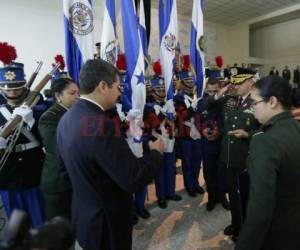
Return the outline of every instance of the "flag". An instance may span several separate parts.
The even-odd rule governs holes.
[[[81,68],[86,61],[93,58],[94,46],[93,36],[94,26],[93,22],[94,20],[91,0],[63,0],[64,21],[65,41],[66,58],[66,62],[69,74],[74,81],[78,83],[79,73]]]
[[[164,20],[164,5],[163,0],[159,0],[159,43],[161,43],[161,39],[163,34]]]
[[[173,100],[173,67],[175,56],[175,52],[177,44],[177,9],[176,0],[167,0],[165,7],[162,37],[160,45],[160,58],[164,79],[166,94],[167,101],[166,106],[167,117],[170,119],[174,119],[174,114],[175,112]]]
[[[115,5],[115,0],[106,0],[104,14],[101,43],[101,58],[113,64],[115,64],[117,59],[117,50],[118,48],[116,32],[116,26]]]
[[[143,49],[143,53],[145,57],[148,56],[148,51],[147,38],[146,27],[145,18],[144,1],[142,0],[140,1],[139,12],[139,29],[141,41]]]
[[[127,69],[127,77],[129,84],[127,93],[123,93],[129,96],[129,100],[131,100],[131,108],[128,113],[127,118],[129,120],[130,132],[129,140],[132,139],[135,143],[129,143],[133,151],[137,157],[141,157],[143,153],[138,150],[143,148],[142,147],[141,143],[143,114],[146,98],[146,93],[144,73],[144,62],[143,49],[140,36],[139,29],[138,19],[136,15],[134,4],[133,0],[122,0],[121,5],[123,28],[125,53]],[[135,147],[133,150],[132,146]]]
[[[204,40],[203,33],[204,35],[203,28],[203,0],[194,0],[193,5],[192,17],[191,26],[191,33],[190,50],[191,62],[195,72],[196,76],[197,96],[200,97],[203,95],[204,87],[204,82],[203,84],[204,79],[203,75],[204,69],[203,65],[204,59]]]

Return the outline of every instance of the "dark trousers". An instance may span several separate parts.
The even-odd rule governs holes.
[[[199,176],[202,158],[201,153],[201,141],[200,139],[196,140],[190,139],[192,138],[188,138],[186,139],[179,139],[182,161],[182,168],[185,188],[195,188],[199,186]]]
[[[243,222],[246,216],[245,211],[246,213],[246,207],[248,198],[249,190],[249,180],[247,171],[240,173],[240,171],[235,168],[231,166],[230,165],[227,169],[227,183],[229,198],[231,215],[232,217],[232,224],[238,233],[240,230]]]
[[[146,187],[142,190],[136,193],[135,192],[134,203],[135,211],[139,213],[140,212],[145,208],[145,202],[147,194],[147,186],[144,186]]]
[[[30,219],[31,225],[34,228],[44,223],[45,218],[44,213],[44,199],[40,190],[38,187],[33,187],[22,191],[18,191],[0,190],[1,196],[8,219],[12,213],[14,209],[19,209],[25,211],[28,215]]]
[[[164,164],[163,168],[161,168],[158,174],[155,178],[155,182],[156,194],[158,199],[165,199],[174,195],[175,193],[175,177],[176,179],[175,170],[175,152],[171,152],[173,153],[164,153]]]
[[[58,216],[62,216],[70,220],[71,220],[71,212],[72,192],[70,191],[65,191],[63,192],[51,194],[44,192],[43,194],[45,201],[45,210],[46,220],[50,220],[55,217]]]
[[[225,197],[226,189],[226,166],[223,164],[219,164],[218,160],[220,152],[220,141],[209,141],[204,138],[201,139],[202,143],[201,147],[202,151],[203,163],[203,172],[209,199],[217,200],[217,199],[221,200]]]

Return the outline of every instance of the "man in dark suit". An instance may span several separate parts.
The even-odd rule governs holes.
[[[112,65],[100,59],[87,61],[81,70],[79,78],[81,95],[80,99],[62,118],[58,126],[57,135],[58,152],[62,167],[66,167],[73,189],[72,212],[72,220],[79,245],[85,250],[116,249],[131,249],[132,241],[132,226],[131,215],[133,207],[132,194],[144,188],[146,184],[150,182],[163,164],[162,154],[163,150],[163,141],[149,142],[149,151],[141,158],[136,158],[122,134],[118,129],[118,124],[114,124],[107,116],[106,112],[114,106],[120,94],[120,84],[117,69]]]
[[[289,82],[291,78],[291,73],[289,68],[287,67],[289,66],[285,66],[285,68],[282,72],[282,77]]]
[[[300,190],[300,170],[299,166],[300,158],[299,152],[300,142],[300,125],[293,117],[290,111],[291,102],[290,98],[291,92],[291,88],[287,81],[277,76],[268,76],[255,83],[253,90],[251,92],[252,106],[254,110],[254,115],[263,125],[262,131],[253,135],[250,145],[250,153],[247,161],[250,178],[250,194],[247,209],[247,216],[238,239],[235,250],[265,250],[269,249],[278,250],[296,250],[300,249],[300,243],[299,239],[300,231],[300,198],[299,194]]]
[[[295,85],[295,87],[300,88],[300,66],[298,65],[294,71],[293,74],[293,81]]]
[[[274,65],[269,73],[269,75],[275,75],[279,76],[279,72],[276,68]]]

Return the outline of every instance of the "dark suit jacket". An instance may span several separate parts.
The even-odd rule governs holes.
[[[60,159],[67,169],[73,188],[72,215],[72,220],[75,227],[77,240],[82,247],[87,250],[114,249],[120,249],[124,250],[131,249],[132,235],[132,219],[131,215],[133,202],[132,199],[132,194],[137,191],[142,189],[154,176],[159,170],[163,163],[162,155],[158,151],[152,150],[142,158],[138,159],[132,153],[126,141],[115,128],[110,119],[106,118],[106,115],[99,106],[82,98],[63,116],[58,125],[57,136],[58,150]]]
[[[290,81],[291,77],[291,73],[289,69],[286,70],[285,68],[282,72],[282,76],[285,80]]]
[[[300,71],[298,70],[294,70],[293,75],[293,82],[297,84],[298,88],[300,84]]]
[[[300,249],[300,242],[299,238],[300,232],[300,195],[300,166],[299,168],[300,156],[299,152],[300,144],[300,124],[292,116],[290,112],[284,112],[273,117],[269,125],[263,133],[258,133],[252,137],[250,148],[250,154],[248,160],[248,166],[250,178],[250,194],[248,203],[246,220],[243,226],[236,245],[236,250],[296,250]]]
[[[271,70],[269,73],[269,75],[275,75],[279,76],[279,71],[277,70],[273,71],[275,70]]]

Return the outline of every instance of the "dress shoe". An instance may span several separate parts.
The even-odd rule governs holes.
[[[226,198],[225,198],[221,200],[221,203],[224,209],[226,210],[230,210],[230,206],[229,203]]]
[[[236,242],[238,238],[238,234],[234,234],[236,235],[232,235],[231,240],[234,242]]]
[[[206,209],[207,211],[211,211],[215,208],[216,204],[216,202],[214,201],[208,201],[206,205]]]
[[[182,200],[182,197],[179,195],[175,194],[172,196],[165,197],[169,200],[176,201],[178,201]]]
[[[189,195],[189,196],[194,197],[198,196],[197,195],[197,194],[194,188],[186,188],[186,190]]]
[[[136,225],[138,223],[139,219],[137,215],[136,214],[132,216],[132,225]]]
[[[224,234],[229,236],[230,235],[236,235],[238,234],[238,230],[232,225],[227,226],[224,230]]]
[[[168,208],[167,207],[167,203],[165,199],[158,199],[158,206],[162,209]]]
[[[140,211],[138,213],[139,216],[144,219],[148,219],[150,216],[150,212],[144,208],[145,209],[143,209]]]
[[[201,195],[205,193],[205,190],[200,186],[196,187],[195,186],[195,191]]]

